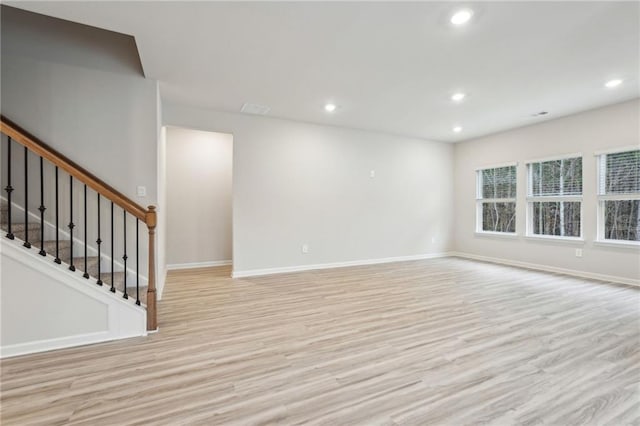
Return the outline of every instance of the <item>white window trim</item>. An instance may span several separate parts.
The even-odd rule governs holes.
[[[559,243],[584,244],[586,240],[582,237],[558,236],[554,235],[548,235],[535,234],[531,235],[526,235],[525,240],[538,241],[557,242]]]
[[[623,152],[631,151],[640,149],[640,145],[628,145],[628,146],[612,148],[607,149],[603,150],[595,151],[594,154],[595,157],[599,157],[603,155],[609,154],[613,154]]]
[[[525,161],[526,171],[526,191],[527,195],[526,199],[527,203],[526,208],[526,229],[525,238],[535,240],[544,240],[574,242],[584,242],[584,231],[583,227],[584,209],[583,194],[579,195],[553,196],[533,196],[532,185],[532,170],[531,165],[537,163],[577,158],[582,158],[584,168],[584,158],[582,153],[574,153],[570,154],[564,154],[557,156],[543,158],[530,160]],[[580,233],[579,237],[536,234],[533,231],[533,204],[536,202],[580,202]],[[583,180],[584,178],[584,169],[583,170]]]
[[[602,193],[601,183],[602,163],[607,154],[615,154],[623,152],[639,150],[640,146],[635,145],[621,147],[598,151],[594,153],[596,164],[596,183],[597,205],[597,220],[596,239],[593,245],[600,246],[626,248],[640,248],[640,241],[618,240],[605,238],[604,211],[604,207],[605,201],[630,200],[640,200],[640,194],[636,193],[627,193],[605,194]]]
[[[579,157],[584,157],[582,153],[579,152],[577,153],[561,154],[556,156],[540,158],[531,159],[527,160],[524,162],[527,167],[531,164],[535,163],[551,161],[561,160]]]
[[[597,240],[593,242],[594,246],[611,247],[615,247],[623,249],[629,249],[640,250],[640,241],[617,240],[613,240],[609,239],[607,240]]]
[[[493,236],[514,237],[518,236],[516,222],[516,232],[508,232],[486,231],[482,229],[482,204],[485,203],[500,202],[507,203],[511,202],[516,204],[516,211],[517,209],[517,204],[516,197],[508,198],[482,198],[481,172],[484,170],[508,167],[515,167],[516,185],[516,193],[517,191],[518,162],[510,162],[495,165],[491,165],[475,168],[476,182],[476,223],[475,234],[483,236]]]
[[[475,170],[477,172],[484,170],[498,168],[511,167],[515,166],[517,171],[517,166],[520,164],[517,162],[507,162],[509,163],[491,164],[489,165],[476,167]]]
[[[477,236],[494,238],[492,237],[499,238],[508,238],[512,239],[517,238],[519,237],[517,233],[506,232],[484,231],[476,231],[475,234]]]

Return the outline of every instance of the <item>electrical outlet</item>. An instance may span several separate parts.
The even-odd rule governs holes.
[[[146,195],[146,187],[144,186],[138,186],[137,189],[137,196],[140,197],[145,197]]]
[[[376,175],[376,171],[375,170],[371,170],[370,173],[370,178],[375,178]]]
[[[307,245],[306,243],[302,245],[301,249],[302,253],[307,254],[309,252],[309,248],[308,243]]]
[[[579,248],[575,250],[575,256],[578,257],[582,257],[583,252],[581,248],[580,250]]]
[[[432,237],[431,240],[432,243],[436,243],[436,237]]]

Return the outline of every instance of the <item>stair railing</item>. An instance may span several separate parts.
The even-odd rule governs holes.
[[[87,248],[87,189],[93,190],[97,195],[97,235],[98,269],[96,285],[103,286],[101,263],[101,246],[104,241],[101,226],[101,200],[107,201],[110,210],[111,292],[116,293],[114,271],[115,267],[114,238],[114,205],[122,208],[123,242],[124,285],[122,297],[128,300],[127,281],[127,214],[132,215],[135,220],[135,258],[136,304],[140,306],[139,233],[139,222],[146,224],[148,231],[148,268],[146,306],[148,330],[155,330],[157,326],[157,313],[155,271],[155,230],[157,222],[155,206],[149,206],[145,209],[100,179],[23,129],[4,116],[0,116],[0,132],[7,136],[7,145],[6,190],[8,207],[7,214],[7,238],[16,239],[12,227],[12,193],[16,190],[12,185],[13,174],[12,165],[12,146],[15,141],[24,148],[24,247],[31,248],[32,244],[29,232],[29,196],[28,192],[29,174],[28,162],[29,154],[37,156],[39,163],[39,185],[40,193],[38,210],[40,214],[40,255],[47,256],[44,246],[45,212],[46,208],[44,200],[45,186],[43,168],[45,160],[54,166],[55,204],[55,263],[61,264],[60,251],[59,208],[59,170],[69,175],[69,218],[68,231],[70,244],[69,269],[75,271],[73,248],[74,244],[73,232],[74,228],[73,197],[74,179],[81,184],[84,196],[83,220],[84,228],[84,278],[89,279]]]

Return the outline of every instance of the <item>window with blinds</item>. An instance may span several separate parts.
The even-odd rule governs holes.
[[[516,221],[516,165],[510,165],[506,166],[482,169],[477,171],[477,223],[476,228],[478,232],[515,233]]]
[[[603,154],[598,157],[598,190],[599,196],[598,219],[598,236],[600,240],[609,240],[627,242],[640,242],[640,149]]]
[[[582,168],[582,157],[578,156],[550,160],[528,163],[528,208],[527,223],[528,235],[537,235],[580,238],[581,232],[582,185],[583,181]]]

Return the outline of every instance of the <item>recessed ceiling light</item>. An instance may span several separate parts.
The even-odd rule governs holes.
[[[453,101],[458,102],[462,101],[466,96],[466,94],[461,92],[460,92],[452,95],[451,98]]]
[[[610,80],[605,83],[605,87],[610,88],[614,88],[622,84],[623,80],[621,79],[612,79],[614,80]]]
[[[451,130],[456,133],[460,133],[462,131],[462,127],[460,126],[456,126]]]
[[[325,105],[324,109],[328,112],[334,112],[336,109],[337,108],[335,104],[329,103]]]
[[[458,26],[466,24],[472,17],[473,16],[473,12],[471,10],[467,9],[462,9],[453,14],[450,20],[450,22],[454,25]]]

